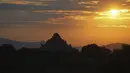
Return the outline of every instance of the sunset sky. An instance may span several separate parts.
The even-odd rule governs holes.
[[[99,45],[107,44],[112,43],[129,43],[130,45],[130,0],[0,0],[0,37],[3,38],[8,38],[13,40],[24,41],[28,41],[32,42],[37,41],[46,40],[50,38],[54,32],[58,32],[66,41],[74,46],[87,45],[85,44],[91,43],[95,43]]]

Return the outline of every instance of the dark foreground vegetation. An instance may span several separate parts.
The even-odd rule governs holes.
[[[124,49],[111,51],[104,47],[100,47],[95,44],[92,44],[82,47],[82,49],[80,53],[77,49],[71,47],[71,45],[68,45],[56,32],[52,37],[52,38],[47,41],[46,44],[40,46],[42,47],[38,48],[24,48],[24,47],[19,50],[16,51],[14,47],[10,44],[4,44],[0,46],[0,73],[130,73],[130,45],[125,45],[127,44],[122,45]]]

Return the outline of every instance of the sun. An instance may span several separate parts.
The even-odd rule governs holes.
[[[109,12],[109,15],[113,17],[115,17],[119,15],[120,11],[115,9],[111,9]]]

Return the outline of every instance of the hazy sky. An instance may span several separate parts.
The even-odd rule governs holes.
[[[96,43],[100,45],[104,44],[120,42],[121,43],[130,43],[130,27],[129,29],[130,21],[130,11],[129,13],[130,7],[130,0],[0,0],[0,37],[3,37],[15,40],[24,41],[37,41],[46,40],[51,37],[54,32],[59,32],[62,37],[70,43],[75,46],[84,45],[90,43]]]

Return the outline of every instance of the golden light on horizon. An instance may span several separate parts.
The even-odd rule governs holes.
[[[129,15],[129,10],[125,9],[109,9],[111,10],[101,11],[103,12],[98,12],[96,17],[93,19],[114,19],[112,18],[117,19],[128,19],[130,18],[125,15]]]
[[[106,10],[98,13],[96,17],[94,18],[96,23],[94,24],[98,27],[102,27],[117,28],[130,28],[129,25],[129,21],[128,21],[130,18],[128,17],[129,11],[128,9],[117,9],[111,8],[110,10]]]

